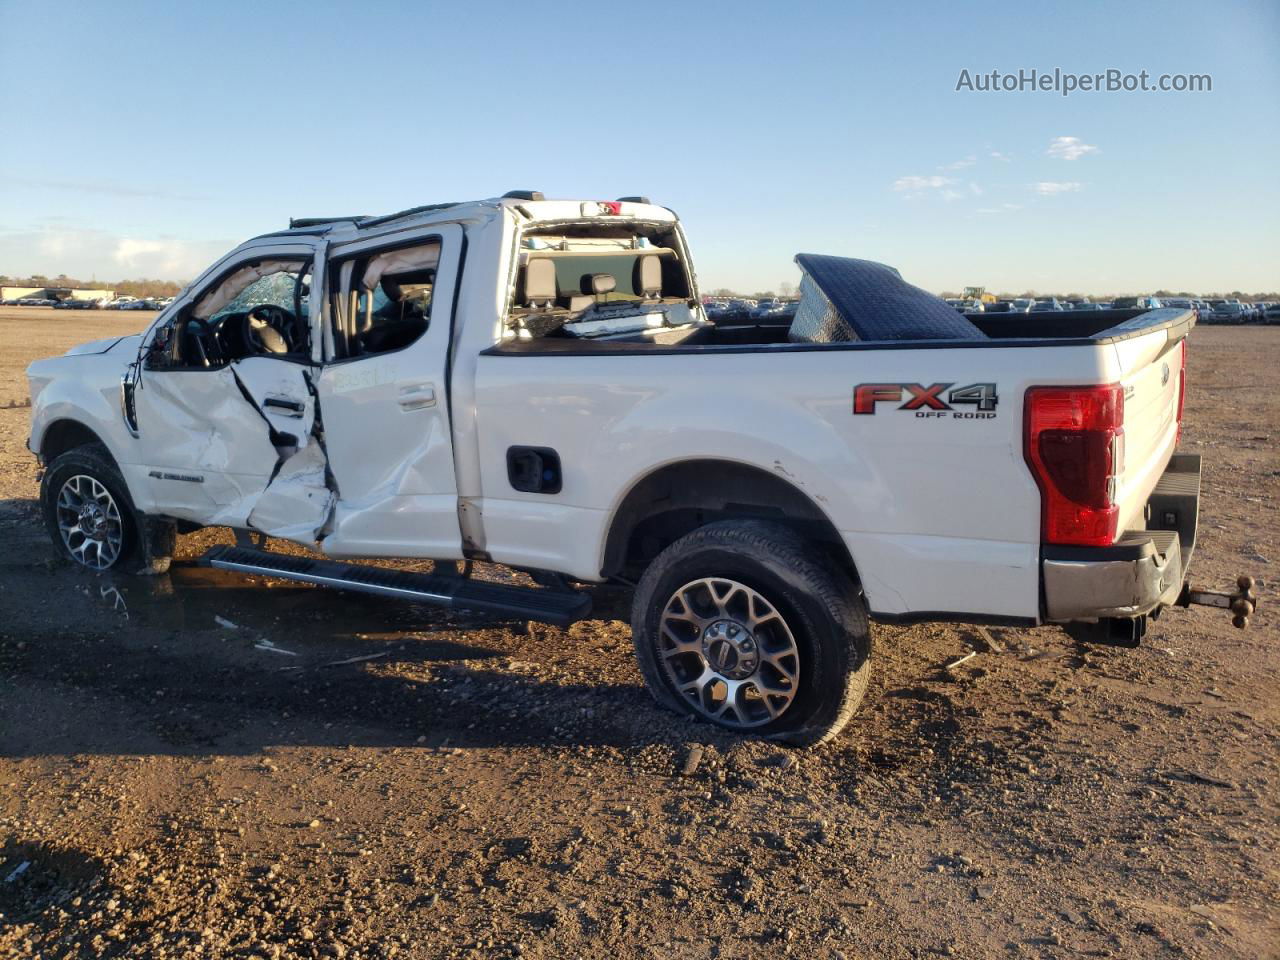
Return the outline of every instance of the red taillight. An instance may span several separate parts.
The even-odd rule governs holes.
[[[1115,487],[1123,441],[1124,395],[1121,384],[1098,386],[1066,387],[1032,387],[1026,393],[1024,453],[1042,495],[1042,541],[1051,544],[1100,546],[1115,543],[1118,520]]]
[[[1175,445],[1179,442],[1181,437],[1186,389],[1187,341],[1185,337],[1181,343],[1181,363],[1178,389],[1177,412],[1177,434]]]

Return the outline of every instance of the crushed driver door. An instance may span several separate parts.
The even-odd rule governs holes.
[[[322,444],[315,434],[316,406],[313,384],[316,369],[307,355],[293,356],[244,356],[216,368],[145,363],[132,392],[140,455],[150,487],[154,513],[207,525],[226,525],[312,545],[329,519],[334,502]],[[158,324],[157,336],[166,328]]]

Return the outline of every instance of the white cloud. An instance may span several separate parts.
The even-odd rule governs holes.
[[[1010,203],[1006,202],[997,207],[989,207],[977,208],[976,212],[982,214],[998,214],[1018,210],[1022,208],[1021,204]]]
[[[906,176],[898,178],[893,184],[893,190],[900,192],[916,193],[929,189],[941,189],[955,183],[955,179],[937,175],[931,176]]]
[[[5,272],[14,275],[37,273],[52,276],[62,273],[85,280],[95,276],[108,279],[145,278],[185,281],[199,274],[229,245],[224,241],[191,242],[170,236],[122,236],[101,229],[46,226],[27,230],[0,229],[0,263],[5,264]]]
[[[1042,181],[1034,184],[1034,189],[1039,195],[1048,196],[1071,192],[1075,192],[1080,190],[1081,184],[1077,182],[1064,182]]]
[[[940,166],[938,169],[946,171],[954,171],[970,167],[976,163],[976,156],[970,155],[960,160],[944,166]]]
[[[992,158],[1004,162],[1011,162],[1012,158],[1008,155],[997,151],[993,151],[988,155]]]
[[[1087,144],[1078,138],[1070,136],[1061,136],[1053,139],[1046,152],[1049,157],[1072,161],[1086,155],[1099,152],[1099,147]]]

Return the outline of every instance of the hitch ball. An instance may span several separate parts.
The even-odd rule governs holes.
[[[1232,624],[1239,629],[1245,629],[1249,624],[1249,619],[1256,610],[1258,596],[1254,593],[1255,579],[1246,575],[1242,575],[1237,578],[1237,592],[1229,594],[1222,592],[1192,590],[1189,584],[1184,584],[1183,590],[1176,603],[1180,606],[1186,607],[1194,604],[1228,609],[1232,617]]]
[[[1240,592],[1233,598],[1229,609],[1233,613],[1232,624],[1239,629],[1244,629],[1248,626],[1250,617],[1255,610],[1256,596],[1253,592],[1255,581],[1251,576],[1241,575],[1236,581]]]

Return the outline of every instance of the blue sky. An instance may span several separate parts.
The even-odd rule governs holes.
[[[676,210],[686,223],[703,288],[762,289],[797,277],[790,257],[802,251],[865,257],[895,264],[910,281],[937,291],[977,283],[1008,290],[1138,292],[1165,287],[1211,290],[1280,289],[1280,2],[1003,4],[708,3],[241,3],[58,3],[0,0],[0,107],[6,148],[0,152],[0,273],[186,279],[246,236],[285,226],[288,216],[385,212],[420,203],[492,196],[513,188],[538,188],[550,196],[607,198],[640,192]],[[959,73],[1055,69],[1078,72],[1210,73],[1214,90],[1203,93],[957,93]]]

